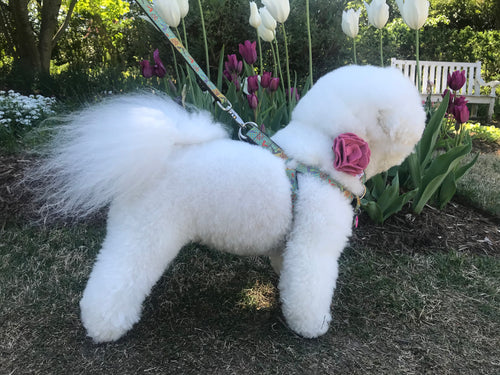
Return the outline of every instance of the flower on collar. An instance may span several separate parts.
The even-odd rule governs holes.
[[[369,163],[371,152],[368,144],[363,139],[352,133],[343,133],[334,139],[333,149],[335,157],[334,164],[334,168],[339,171],[355,176],[361,175]]]

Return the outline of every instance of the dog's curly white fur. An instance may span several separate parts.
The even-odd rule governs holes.
[[[110,203],[106,236],[80,303],[83,323],[89,335],[97,342],[117,340],[139,320],[143,301],[183,245],[195,241],[237,254],[269,255],[275,268],[280,272],[279,290],[283,313],[290,328],[304,337],[311,338],[325,334],[331,320],[330,307],[338,272],[338,259],[351,234],[353,211],[351,203],[339,190],[312,176],[300,175],[297,201],[292,214],[290,186],[284,161],[262,148],[230,139],[222,126],[213,122],[207,113],[189,113],[172,101],[163,97],[142,94],[117,98],[79,113],[55,140],[53,153],[37,173],[51,181],[45,197],[55,203],[59,212],[86,215]],[[291,123],[272,137],[289,156],[305,164],[320,168],[355,194],[363,193],[363,186],[359,179],[333,169],[333,139],[342,133],[351,132],[366,140],[371,150],[371,161],[366,171],[367,178],[402,162],[418,141],[424,128],[425,116],[419,95],[412,83],[395,69],[351,66],[329,73],[319,80],[295,108]]]

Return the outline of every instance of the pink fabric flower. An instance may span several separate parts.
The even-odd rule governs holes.
[[[352,133],[343,133],[334,139],[333,149],[335,157],[334,164],[334,168],[339,171],[347,173],[354,176],[360,175],[367,166],[370,160],[371,152],[369,146],[363,139]]]

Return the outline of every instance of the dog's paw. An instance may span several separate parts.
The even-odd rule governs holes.
[[[125,304],[114,303],[109,299],[103,303],[97,303],[85,294],[80,302],[81,314],[81,318],[88,335],[97,343],[107,342],[116,340],[123,336],[135,323],[139,321],[141,310],[140,305],[130,306],[125,306]]]
[[[323,335],[328,331],[330,323],[332,319],[331,314],[330,313],[320,316],[312,316],[306,317],[302,316],[298,316],[291,314],[285,314],[285,318],[289,328],[301,336],[305,338],[316,338]]]

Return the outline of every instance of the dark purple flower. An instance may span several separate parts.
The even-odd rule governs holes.
[[[148,60],[143,60],[141,61],[140,62],[141,70],[141,74],[146,78],[151,78],[153,75],[153,68]]]
[[[452,113],[456,121],[461,124],[467,122],[469,119],[469,111],[467,106],[465,102],[458,105],[456,103],[455,105]]]
[[[449,72],[447,78],[447,83],[450,88],[455,91],[460,90],[465,83],[466,81],[465,73],[466,73],[464,70],[460,71],[456,70],[458,71],[454,71],[450,76]]]
[[[258,75],[254,75],[247,78],[247,90],[249,94],[252,94],[258,91],[259,87],[259,77]]]
[[[156,49],[153,54],[154,59],[155,63],[154,68],[154,74],[160,78],[163,78],[166,74],[166,70],[159,56],[159,51],[160,50]]]
[[[279,78],[275,77],[274,77],[270,79],[269,89],[271,92],[275,92],[278,89],[279,85]]]
[[[228,81],[232,82],[233,80],[233,78],[231,74],[228,70],[224,70],[223,73],[223,74]]]
[[[267,88],[269,87],[272,76],[272,73],[270,72],[263,72],[261,76],[261,80],[260,83],[263,88]]]
[[[241,72],[243,67],[243,63],[242,61],[238,61],[236,56],[237,55],[233,54],[231,55],[227,55],[228,60],[225,64],[225,69],[231,73],[235,73],[239,75]]]
[[[300,98],[300,94],[299,96],[297,89],[295,87],[291,87],[288,92],[287,95],[287,97],[293,97],[295,94],[295,100],[298,102]]]
[[[248,96],[247,94],[248,105],[249,103],[250,108],[254,110],[257,109],[258,103],[258,99],[256,95],[254,94],[249,94]]]
[[[257,59],[256,44],[256,42],[250,42],[249,40],[245,40],[244,44],[239,44],[239,52],[240,54],[247,64],[251,65],[255,63]]]

